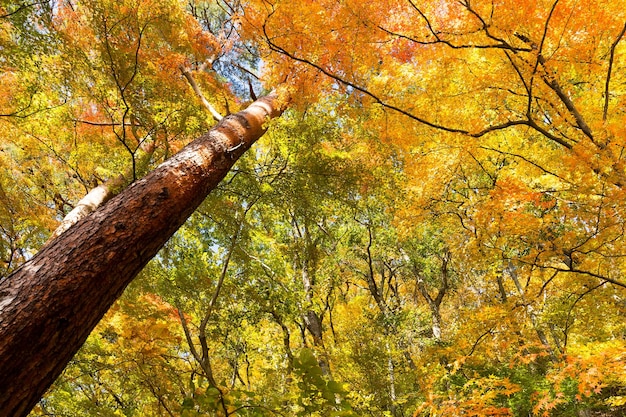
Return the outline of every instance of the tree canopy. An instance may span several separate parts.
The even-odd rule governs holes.
[[[248,0],[102,0],[0,1],[0,282],[36,254],[89,191],[101,186],[104,201],[140,179],[229,114],[234,114],[273,90],[287,111],[267,124],[267,133],[249,150],[115,303],[31,415],[36,416],[393,416],[618,416],[626,411],[626,235],[625,109],[626,9],[618,1],[426,0]]]

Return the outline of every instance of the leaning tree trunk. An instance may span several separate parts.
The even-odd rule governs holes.
[[[255,102],[242,112],[226,117],[214,128],[103,206],[43,247],[40,252],[11,275],[0,281],[0,417],[26,416],[84,342],[91,331],[125,288],[227,173],[235,162],[264,132],[264,122],[280,114],[275,97],[271,95]]]

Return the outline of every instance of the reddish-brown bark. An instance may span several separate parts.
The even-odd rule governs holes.
[[[52,382],[56,379],[101,318],[125,288],[227,173],[237,159],[264,133],[264,121],[280,114],[273,95],[256,101],[244,111],[224,118],[215,128],[189,145],[176,155],[42,248],[38,254],[11,275],[0,282],[0,416],[26,416]]]

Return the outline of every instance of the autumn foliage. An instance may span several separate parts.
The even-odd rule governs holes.
[[[212,126],[213,120],[181,71],[188,71],[220,114],[234,113],[263,92],[277,89],[290,110],[271,123],[265,137],[237,163],[228,177],[159,253],[113,307],[31,415],[156,416],[618,416],[626,413],[626,164],[626,71],[626,8],[619,1],[285,0],[215,1],[89,0],[48,2],[0,2],[0,280],[32,256],[79,199],[93,187],[121,174],[130,184]]]

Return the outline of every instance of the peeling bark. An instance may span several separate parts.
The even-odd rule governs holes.
[[[264,133],[266,119],[280,115],[275,96],[271,95],[255,102],[242,112],[226,117],[214,128],[94,212],[81,220],[57,238],[45,245],[38,254],[9,276],[0,281],[0,417],[26,416],[52,382],[56,379],[104,314],[132,280],[184,222],[225,175],[240,156]]]
[[[77,202],[75,206],[63,219],[57,228],[52,234],[48,242],[58,237],[72,226],[102,205],[115,196],[118,191],[131,182],[128,178],[134,178],[135,174],[134,169],[130,171],[108,180],[89,191],[84,197]],[[140,166],[148,163],[156,148],[154,142],[141,148]]]

